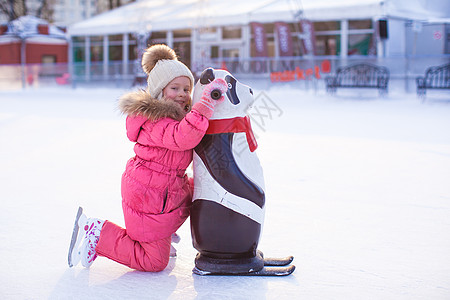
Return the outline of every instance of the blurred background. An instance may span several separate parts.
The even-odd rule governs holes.
[[[74,87],[86,85],[127,87],[145,84],[145,76],[140,66],[141,53],[151,44],[164,43],[175,49],[181,61],[188,65],[196,76],[206,67],[225,68],[239,78],[250,78],[264,85],[280,82],[291,82],[303,89],[324,89],[324,77],[341,66],[363,62],[388,67],[391,77],[391,87],[407,92],[415,92],[415,78],[423,74],[428,67],[450,63],[450,0],[252,0],[248,1],[230,0],[137,0],[0,0],[0,89],[12,89],[47,86],[70,85]]]

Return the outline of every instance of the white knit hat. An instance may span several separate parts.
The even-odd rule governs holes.
[[[175,78],[181,76],[185,76],[189,78],[192,89],[194,85],[194,77],[188,67],[178,60],[174,50],[166,45],[160,44],[158,45],[154,45],[148,48],[143,55],[142,60],[142,65],[143,69],[148,75],[148,91],[151,96],[156,99],[160,98],[162,90]]]

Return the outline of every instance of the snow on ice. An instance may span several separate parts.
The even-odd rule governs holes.
[[[229,277],[200,277],[192,274],[196,250],[192,247],[188,221],[179,230],[182,240],[177,246],[178,254],[165,271],[155,274],[135,271],[104,258],[98,258],[90,269],[67,267],[67,251],[77,206],[83,206],[89,216],[107,219],[123,226],[120,192],[120,179],[127,160],[133,155],[132,144],[126,139],[124,121],[116,107],[118,97],[126,91],[122,89],[45,88],[14,91],[0,91],[0,178],[2,201],[0,215],[1,299],[396,299],[450,299],[450,96],[443,93],[432,95],[423,104],[414,94],[393,92],[386,98],[378,98],[376,92],[339,91],[335,97],[320,91],[305,91],[286,85],[264,90],[256,89],[255,96],[264,91],[267,103],[275,110],[265,110],[261,100],[255,104],[261,115],[254,113],[254,129],[258,137],[258,154],[264,169],[267,189],[266,219],[259,248],[268,256],[294,255],[297,268],[293,275],[281,278]]]

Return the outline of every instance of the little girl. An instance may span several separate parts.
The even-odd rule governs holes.
[[[169,260],[172,236],[188,217],[192,196],[192,188],[184,171],[192,161],[193,149],[201,140],[208,127],[208,119],[212,116],[215,104],[224,100],[223,96],[218,100],[213,100],[210,95],[213,89],[218,89],[224,94],[227,89],[227,83],[222,79],[215,79],[205,90],[200,101],[191,107],[191,95],[194,84],[194,77],[188,68],[178,60],[174,51],[166,45],[155,45],[148,48],[142,57],[142,68],[148,75],[148,91],[130,92],[119,99],[119,109],[127,115],[126,126],[128,138],[135,143],[134,150],[136,155],[128,161],[122,180],[122,205],[126,229],[120,227],[112,222],[86,217],[80,207],[76,219],[69,254],[69,267],[75,265],[81,260],[83,266],[89,267],[98,255],[103,256],[137,270],[155,272],[165,269]]]

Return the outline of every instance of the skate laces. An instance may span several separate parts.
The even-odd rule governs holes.
[[[97,257],[97,254],[95,250],[99,240],[100,234],[104,221],[98,219],[92,218],[88,218],[86,222],[82,228],[85,232],[85,238],[82,256],[82,263],[84,267],[89,267]]]

